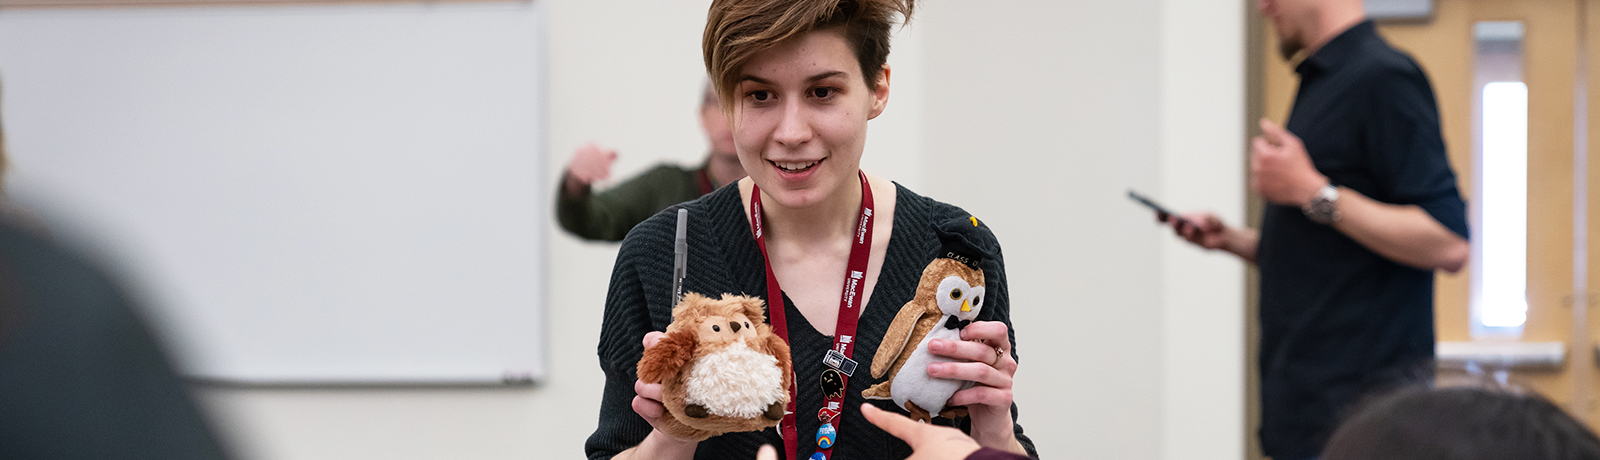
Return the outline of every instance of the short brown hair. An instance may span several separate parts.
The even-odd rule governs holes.
[[[914,6],[914,0],[714,0],[710,8],[702,42],[705,65],[718,95],[724,101],[737,101],[733,93],[739,77],[738,70],[759,52],[772,48],[782,41],[811,31],[837,28],[855,53],[867,86],[875,89],[878,72],[886,62],[890,47],[889,38],[896,13],[909,22]],[[723,109],[730,112],[735,104],[723,104]]]

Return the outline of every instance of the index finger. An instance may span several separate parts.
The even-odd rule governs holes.
[[[1004,322],[994,321],[976,321],[961,329],[960,335],[962,340],[973,341],[981,340],[995,347],[1003,352],[1009,352],[1011,348],[1008,326]]]
[[[1162,222],[1169,222],[1173,225],[1175,229],[1184,224],[1198,227],[1197,221],[1194,221],[1189,214],[1163,214]]]
[[[884,411],[869,403],[862,403],[862,414],[869,422],[897,438],[910,443],[915,434],[918,423],[898,414],[891,413]]]

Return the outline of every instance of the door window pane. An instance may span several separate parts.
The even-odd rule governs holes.
[[[1473,252],[1474,275],[1472,295],[1473,336],[1520,335],[1527,313],[1526,275],[1527,271],[1527,136],[1528,90],[1521,78],[1523,23],[1512,21],[1491,21],[1475,23],[1477,108],[1477,196],[1475,200],[1478,233]]]

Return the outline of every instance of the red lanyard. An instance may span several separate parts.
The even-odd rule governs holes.
[[[823,378],[824,403],[819,415],[818,452],[826,458],[831,456],[843,407],[844,394],[848,386],[848,379],[857,365],[851,358],[859,315],[859,299],[871,252],[872,237],[873,199],[867,177],[858,171],[862,188],[861,209],[850,253],[832,348],[826,354],[823,363],[829,367],[823,374],[832,373],[838,382],[831,382]],[[754,236],[766,262],[769,318],[774,330],[785,342],[789,342],[782,291],[773,270],[764,241],[762,211],[759,187],[753,187],[751,199],[751,217]],[[789,459],[796,460],[798,441],[796,419],[797,398],[796,387],[800,383],[797,375],[794,385],[789,388],[790,400],[780,428]]]
[[[710,179],[708,171],[709,165],[709,161],[706,166],[704,166],[695,172],[695,177],[700,195],[708,194],[715,190],[713,184]]]

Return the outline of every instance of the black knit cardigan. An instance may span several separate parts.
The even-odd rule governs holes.
[[[743,212],[736,182],[701,198],[666,209],[635,227],[625,238],[613,269],[598,349],[599,362],[606,378],[597,428],[584,445],[590,459],[606,459],[641,442],[653,428],[631,408],[637,363],[643,352],[641,339],[649,331],[664,331],[671,321],[671,276],[677,207],[689,209],[687,277],[682,289],[713,296],[728,293],[767,298],[764,262]],[[859,322],[853,358],[866,370],[884,333],[903,304],[912,298],[924,267],[933,260],[940,246],[933,230],[938,221],[970,218],[964,210],[916,194],[896,184],[897,197],[891,238],[873,294]],[[833,340],[813,328],[785,295],[785,304],[798,396],[799,459],[809,459],[816,447],[815,434],[820,424],[816,416],[822,401],[818,378],[825,366],[820,362]],[[842,419],[835,425],[840,431],[830,460],[877,459],[902,459],[911,455],[908,445],[868,423],[860,413],[861,391],[883,380],[871,378],[870,372],[857,371],[849,382]],[[761,432],[725,434],[699,443],[695,459],[753,459],[760,444],[773,444],[784,457],[783,442],[774,428]],[[986,226],[980,243],[997,257],[983,261],[988,301],[977,319],[1010,323],[1008,290],[1000,246]],[[1012,407],[1016,438],[1036,457],[1033,443],[1015,423],[1016,405]],[[968,430],[970,419],[935,420]],[[890,401],[870,401],[882,409],[904,413]]]

